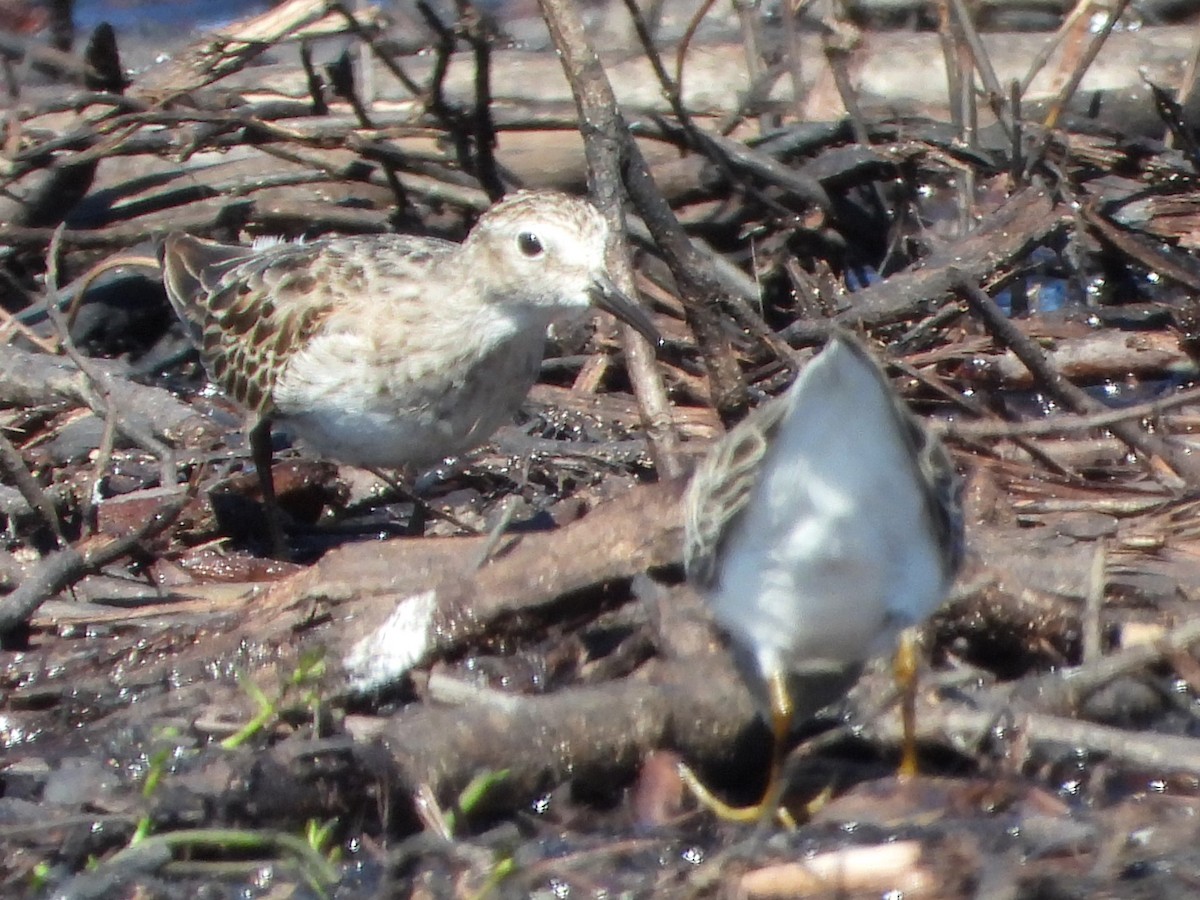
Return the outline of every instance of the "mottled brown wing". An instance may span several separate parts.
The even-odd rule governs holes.
[[[341,264],[338,280],[328,278],[330,267],[339,267],[340,255],[328,241],[305,244],[279,244],[262,248],[229,246],[176,233],[165,239],[161,254],[165,289],[172,305],[187,327],[212,380],[224,391],[250,411],[267,416],[272,410],[272,392],[278,372],[288,358],[307,340],[349,291],[360,295],[364,288],[361,272]]]
[[[192,341],[199,346],[204,328],[204,307],[195,299],[210,292],[216,283],[214,279],[224,268],[235,266],[247,257],[247,248],[200,240],[185,234],[176,232],[168,235],[159,248],[159,259],[168,298],[177,315],[187,328]]]
[[[787,396],[768,400],[753,411],[709,451],[697,467],[684,498],[685,526],[684,564],[687,576],[698,588],[709,589],[715,585],[722,546],[748,503],[765,455],[776,432],[789,407]]]

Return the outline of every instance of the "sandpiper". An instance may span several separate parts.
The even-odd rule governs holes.
[[[425,237],[390,235],[331,237],[300,243],[268,242],[249,247],[225,245],[174,232],[159,251],[167,296],[190,332],[212,381],[249,412],[251,452],[259,472],[277,550],[283,549],[270,474],[272,423],[277,422],[323,455],[351,465],[416,470],[477,447],[516,412],[538,375],[548,325],[591,305],[611,312],[655,344],[659,337],[645,312],[615,287],[606,264],[607,224],[591,203],[556,192],[518,192],[488,209],[461,244]]]
[[[942,601],[962,560],[964,541],[959,480],[944,446],[911,415],[870,353],[849,334],[837,333],[783,396],[760,407],[717,444],[699,466],[685,496],[685,564],[688,576],[706,598],[718,626],[728,635],[735,661],[771,724],[775,747],[767,790],[761,804],[737,810],[716,802],[703,789],[697,791],[706,803],[728,818],[749,819],[772,813],[778,792],[784,742],[794,720],[808,717],[850,689],[868,659],[893,647],[901,631],[924,620]],[[913,668],[911,642],[902,642],[896,669]]]

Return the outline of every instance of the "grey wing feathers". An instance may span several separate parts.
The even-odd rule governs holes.
[[[726,536],[746,507],[772,439],[790,406],[788,396],[782,396],[764,403],[742,421],[704,457],[693,476],[685,496],[685,536],[684,563],[688,578],[702,589],[710,587],[715,583],[721,547]]]
[[[836,331],[829,344],[836,341],[849,350],[874,372],[882,388],[891,399],[898,429],[908,445],[920,482],[926,486],[927,511],[940,546],[946,549],[947,579],[951,579],[961,564],[965,550],[965,540],[961,496],[962,485],[948,452],[943,444],[909,409],[905,402],[897,395],[878,360],[858,339],[847,332]]]
[[[776,431],[797,400],[797,391],[793,390],[759,407],[718,443],[700,463],[685,495],[685,569],[690,580],[701,588],[713,587],[722,545],[746,507]],[[930,433],[897,395],[878,361],[855,337],[838,330],[822,352],[838,347],[848,351],[872,372],[891,403],[899,433],[908,446],[919,481],[926,486],[927,511],[940,545],[946,549],[947,581],[952,577],[962,560],[964,545],[960,481],[943,443]]]

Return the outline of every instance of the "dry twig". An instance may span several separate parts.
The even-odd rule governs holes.
[[[538,0],[576,98],[589,162],[589,181],[592,195],[608,219],[614,233],[624,235],[624,219],[621,209],[621,177],[627,164],[635,168],[644,167],[621,119],[611,87],[585,32],[577,10],[565,0]],[[655,367],[653,350],[626,325],[622,330],[628,368],[642,410],[648,436],[659,468],[666,477],[676,477],[681,471],[678,436],[673,425],[662,379]],[[624,247],[610,248],[610,258],[615,255],[619,264],[610,268],[617,274],[617,286],[630,295],[635,294],[635,284]]]

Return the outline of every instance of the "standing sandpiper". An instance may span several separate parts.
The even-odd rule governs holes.
[[[785,396],[766,404],[733,429],[701,463],[685,495],[685,564],[689,578],[704,593],[717,623],[729,637],[736,662],[768,718],[774,737],[772,768],[763,802],[753,807],[733,810],[699,788],[700,799],[726,817],[745,820],[774,813],[785,740],[795,718],[810,716],[851,688],[866,660],[893,647],[901,631],[920,622],[941,603],[961,562],[964,543],[959,481],[945,448],[908,411],[869,352],[854,338],[839,332],[804,370]],[[911,642],[902,641],[896,665],[915,672]],[[911,728],[911,701],[906,710],[906,726]],[[688,771],[693,790],[700,787]]]
[[[589,202],[552,192],[519,192],[485,212],[462,244],[422,237],[387,235],[324,238],[310,242],[228,246],[177,233],[167,236],[160,253],[167,296],[189,331],[212,380],[249,412],[252,456],[259,472],[277,552],[283,548],[270,470],[272,422],[278,422],[321,454],[351,465],[419,470],[480,445],[517,411],[538,375],[548,325],[589,305],[610,311],[655,344],[659,337],[645,312],[615,287],[606,267],[607,222]]]

